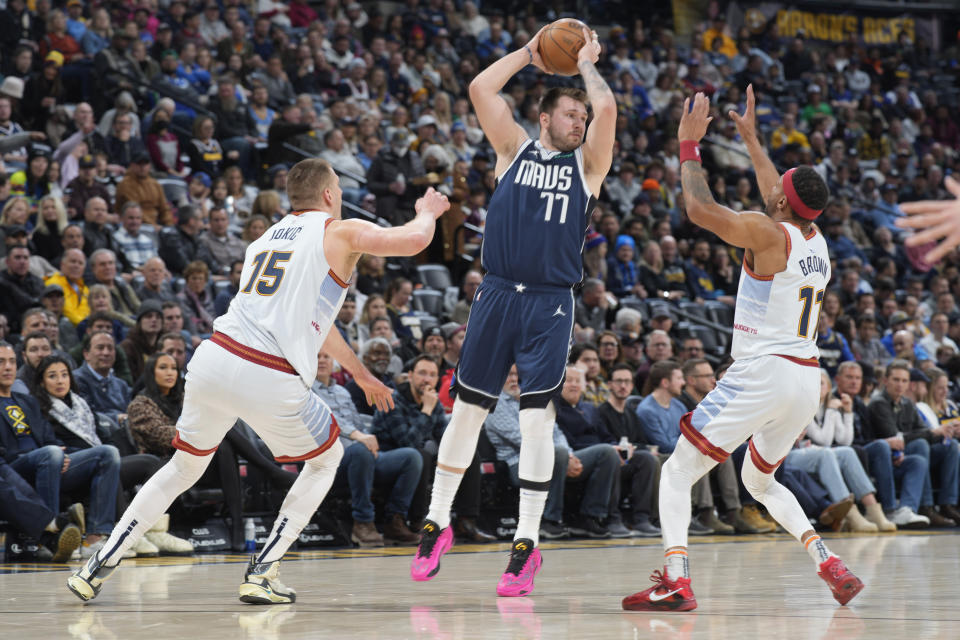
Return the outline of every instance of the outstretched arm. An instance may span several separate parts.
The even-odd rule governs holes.
[[[449,207],[448,198],[431,188],[415,204],[416,215],[414,219],[399,227],[384,228],[362,220],[354,219],[340,221],[335,225],[331,225],[331,231],[337,239],[335,246],[327,247],[329,258],[341,253],[356,255],[364,253],[385,257],[415,255],[426,248],[433,239],[436,221]]]
[[[382,411],[388,411],[394,408],[392,390],[374,377],[345,341],[340,333],[335,327],[332,327],[323,345],[323,350],[333,358],[351,374],[358,385],[365,393],[367,403]]]
[[[542,28],[525,46],[497,60],[474,78],[469,87],[470,98],[483,131],[499,157],[512,158],[521,144],[527,137],[526,133],[514,119],[508,104],[499,93],[510,79],[530,63],[547,73],[538,51],[539,38],[543,30]]]
[[[785,237],[779,226],[762,213],[754,212],[739,213],[716,203],[708,185],[706,172],[698,160],[686,159],[681,166],[681,180],[685,204],[688,216],[692,222],[716,234],[727,243],[738,247],[751,249],[757,254],[776,249],[785,256]],[[712,119],[709,115],[709,102],[703,93],[696,93],[691,110],[689,97],[684,101],[682,118],[677,132],[681,143],[692,141],[698,143],[705,134]]]
[[[615,98],[611,90],[595,66],[601,50],[596,32],[591,32],[584,28],[583,32],[586,42],[580,50],[578,60],[578,68],[584,81],[588,97],[593,109],[593,119],[588,130],[583,148],[586,179],[594,195],[598,197],[603,182],[611,166],[616,127],[617,109]]]
[[[761,197],[765,201],[780,178],[775,166],[764,150],[756,133],[755,118],[755,99],[752,84],[747,87],[746,94],[747,98],[745,111],[742,116],[731,110],[728,114],[735,124],[738,132],[747,148],[754,166]]]
[[[960,244],[960,182],[949,176],[944,180],[944,185],[957,198],[953,200],[912,202],[901,205],[901,209],[911,217],[896,219],[895,224],[900,227],[917,229],[918,233],[908,237],[905,241],[906,246],[916,246],[943,238],[940,244],[926,255],[926,260],[932,263],[937,262]]]

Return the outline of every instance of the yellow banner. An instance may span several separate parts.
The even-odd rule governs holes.
[[[776,21],[780,35],[784,37],[793,37],[801,33],[807,38],[838,43],[850,40],[851,35],[855,36],[866,45],[886,45],[896,43],[901,33],[905,33],[912,41],[916,41],[916,22],[914,18],[902,16],[890,18],[876,17],[859,17],[855,15],[834,14],[786,9],[780,9],[776,15]]]

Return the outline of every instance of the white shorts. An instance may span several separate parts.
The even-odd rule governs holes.
[[[256,362],[287,362],[279,358],[245,348],[243,357],[210,340],[205,340],[197,349],[188,366],[183,410],[177,425],[178,433],[173,442],[174,447],[195,455],[208,455],[216,450],[226,433],[240,417],[263,439],[279,462],[293,462],[309,459],[324,452],[337,441],[339,429],[328,406],[306,386],[297,374],[280,371]]]
[[[743,442],[749,437],[751,461],[764,473],[773,473],[789,452],[802,431],[812,420],[818,407],[821,376],[815,360],[809,361],[772,355],[735,361],[711,392],[689,413],[681,421],[681,432],[701,453],[721,463]]]

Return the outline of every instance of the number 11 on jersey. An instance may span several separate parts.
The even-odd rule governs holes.
[[[816,321],[813,326],[813,330],[815,333],[819,324],[820,311],[824,295],[824,290],[816,291],[816,295],[814,295],[814,288],[809,286],[803,287],[799,290],[799,299],[803,304],[798,327],[798,336],[804,338],[808,338],[811,331],[810,323],[810,319],[813,306],[817,306],[817,312]]]

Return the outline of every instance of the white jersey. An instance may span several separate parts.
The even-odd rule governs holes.
[[[784,355],[806,360],[819,358],[819,351],[816,344],[820,310],[831,272],[828,250],[823,235],[814,226],[805,238],[798,227],[790,223],[781,222],[787,241],[787,261],[785,270],[770,276],[758,276],[744,263],[737,295],[731,356],[736,360],[766,355]]]
[[[288,215],[269,229],[247,248],[239,290],[226,313],[214,321],[214,329],[246,347],[286,359],[309,388],[316,377],[317,356],[336,318],[349,286],[333,273],[325,257],[323,246],[326,225],[335,218],[321,211],[306,211]]]

